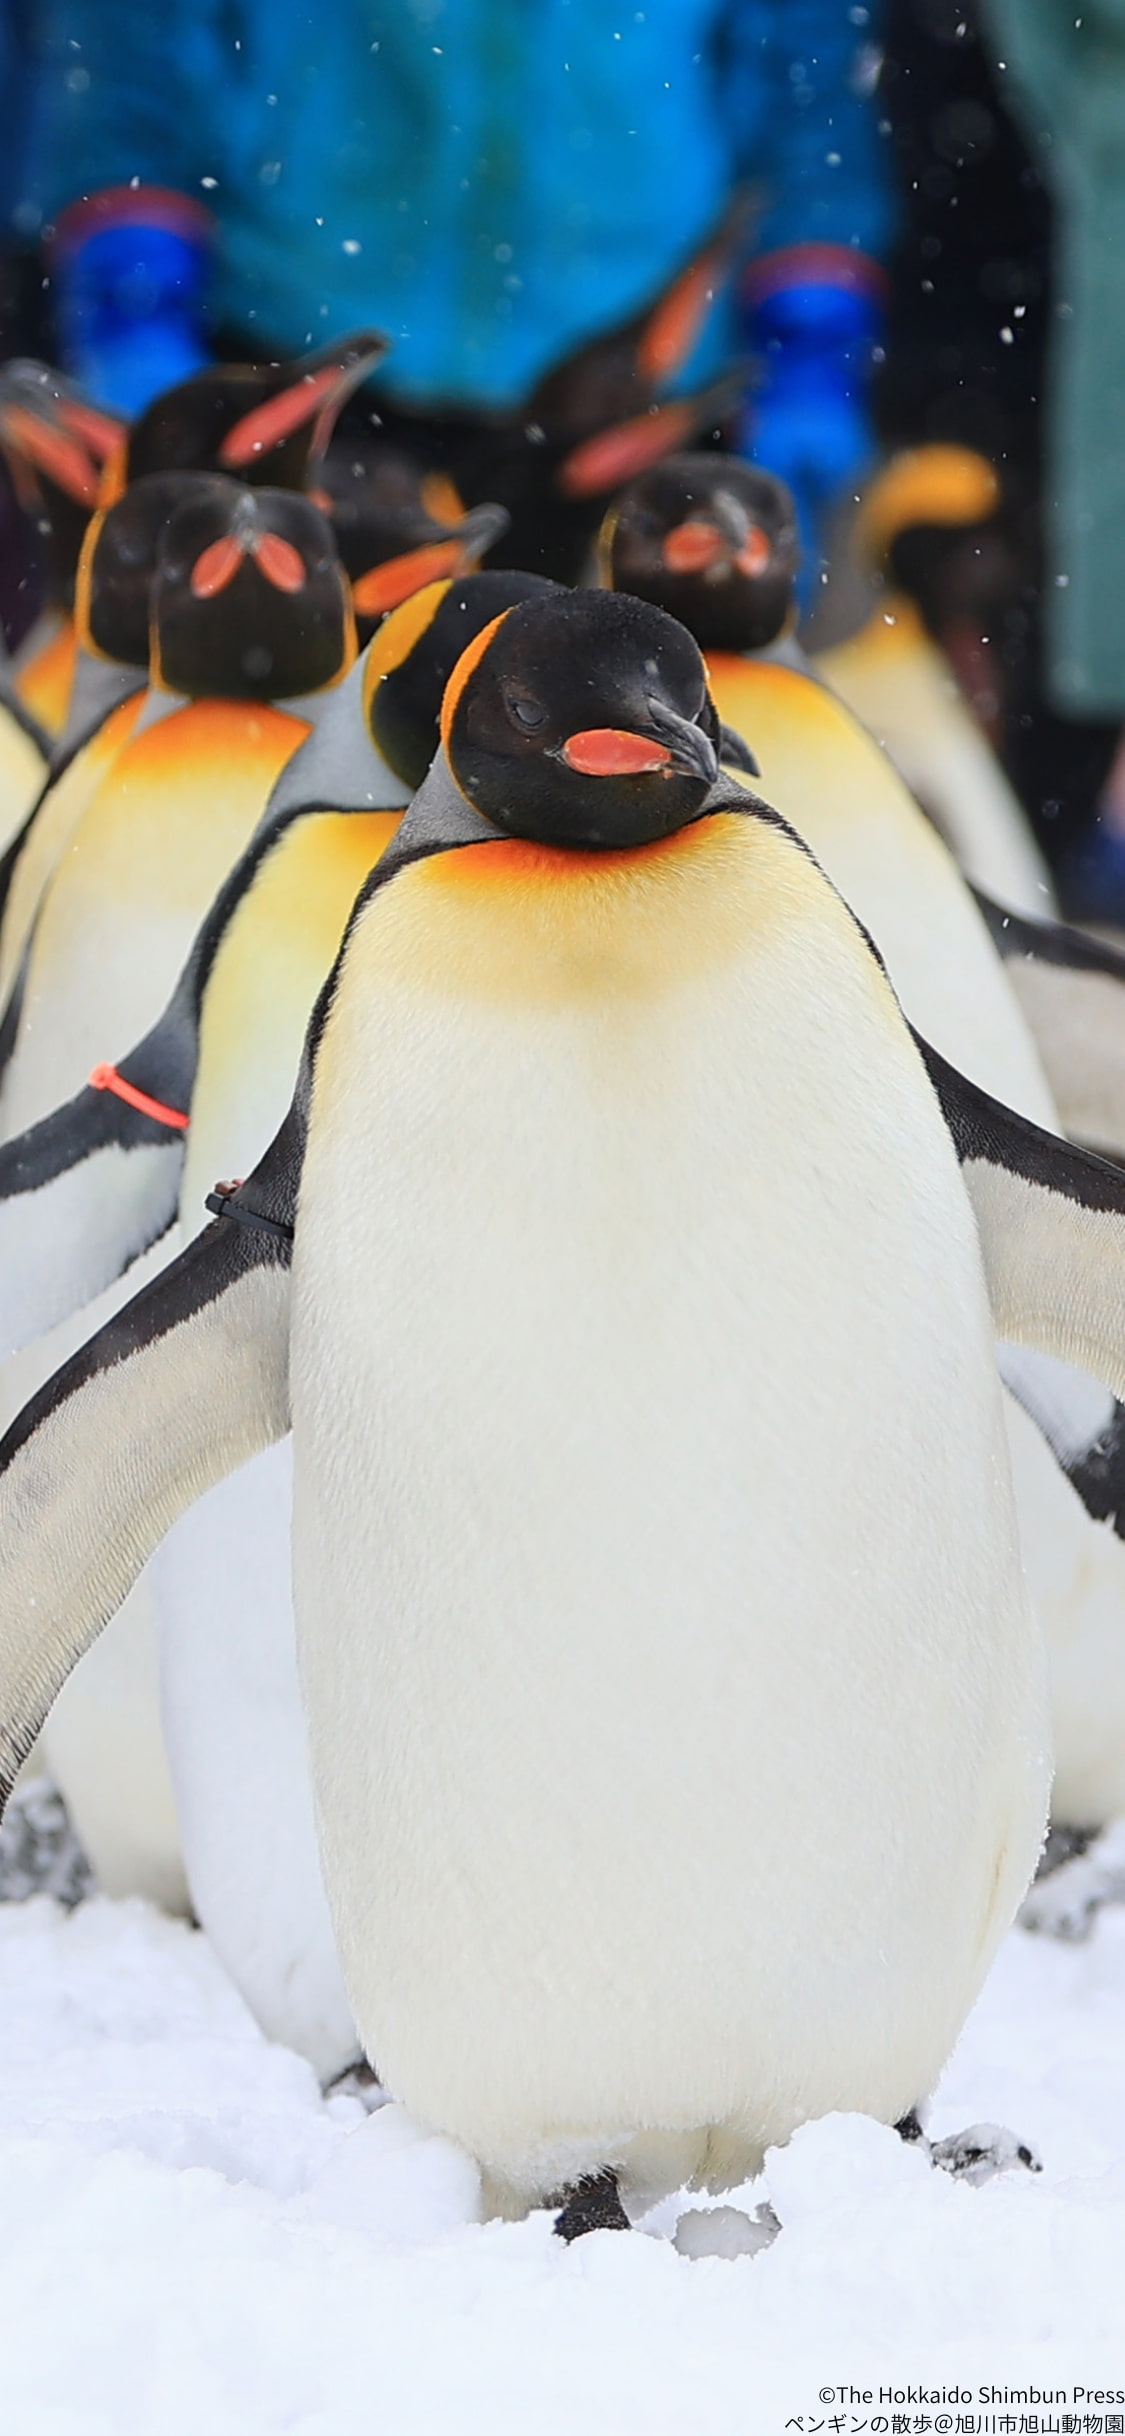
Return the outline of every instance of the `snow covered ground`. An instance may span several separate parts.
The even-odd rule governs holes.
[[[974,2190],[951,2182],[886,2129],[838,2116],[803,2130],[741,2204],[771,2197],[783,2233],[757,2258],[686,2260],[664,2239],[601,2233],[565,2250],[542,2214],[519,2226],[478,2223],[476,2174],[457,2149],[417,2131],[395,2106],[366,2116],[356,2097],[323,2099],[307,2066],[261,2037],[201,1936],[138,1903],[92,1899],[69,1913],[43,1895],[0,1907],[0,2420],[6,2436],[438,2436],[665,2436],[782,2436],[786,2427],[844,2433],[893,2425],[878,2388],[893,2384],[1125,2385],[1125,1910],[1103,1912],[1085,1945],[1012,1933],[947,2075],[930,2123],[935,2134],[993,2117],[1033,2142],[1045,2166]],[[990,2427],[989,2416],[913,2406],[903,2428]],[[649,2221],[665,2237],[677,2220],[673,2204]],[[846,2407],[848,2382],[874,2399]]]

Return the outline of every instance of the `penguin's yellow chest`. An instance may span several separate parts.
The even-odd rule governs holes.
[[[17,1046],[4,1083],[3,1122],[8,1133],[20,1130],[79,1088],[94,1061],[118,1059],[158,1015],[169,996],[199,923],[260,817],[276,778],[309,731],[306,723],[269,706],[210,700],[193,703],[133,736],[98,791],[53,878],[31,938]]]
[[[43,893],[70,840],[137,721],[145,697],[143,690],[118,705],[70,762],[44,798],[18,858],[0,928],[0,1004],[6,1003]]]
[[[4,850],[20,829],[43,785],[47,773],[43,753],[6,707],[0,705],[0,853]]]
[[[808,2114],[861,2105],[892,2120],[935,2077],[1036,1847],[1043,1783],[1027,1754],[1038,1725],[1039,1668],[1014,1546],[979,1248],[947,1132],[885,980],[838,898],[784,827],[725,814],[633,854],[565,856],[513,843],[473,846],[403,869],[355,921],[317,1056],[293,1259],[294,1565],[300,1656],[327,1881],[357,2020],[397,2096],[471,2149],[513,2207],[620,2156],[636,2190],[736,2179]]]
[[[752,784],[791,822],[877,944],[907,1015],[933,1045],[983,1087],[1039,1123],[1052,1127],[1055,1115],[1038,1059],[977,907],[948,850],[913,798],[895,767],[854,715],[824,687],[795,669],[714,654],[708,669],[720,716],[742,732],[758,758],[762,775]]]
[[[640,1020],[652,1001],[741,956],[749,932],[764,941],[784,929],[801,892],[792,849],[763,828],[748,836],[741,817],[724,814],[639,849],[584,857],[515,839],[461,849],[420,864],[411,890],[397,889],[379,921],[380,958],[389,978],[401,968],[408,987],[500,1007],[519,1005],[576,1010],[588,1005],[634,1003]],[[769,887],[747,892],[743,875],[749,862],[769,872]]]
[[[722,719],[744,735],[760,764],[760,779],[747,781],[805,836],[819,854],[836,836],[889,823],[924,858],[930,831],[903,783],[876,743],[827,690],[796,669],[716,653],[707,661],[711,690]]]
[[[188,1228],[204,1222],[203,1199],[218,1175],[247,1173],[264,1150],[290,1102],[310,1010],[333,964],[355,897],[399,827],[401,811],[364,814],[326,812],[300,820],[271,852],[228,927],[207,985],[200,1030],[200,1048],[182,1200]]]
[[[83,916],[90,903],[107,898],[123,912],[213,893],[247,838],[281,769],[309,732],[307,724],[268,706],[205,699],[194,703],[134,735],[90,805],[59,875],[62,891]]]
[[[58,737],[65,723],[74,679],[77,654],[77,640],[73,620],[69,617],[62,621],[41,647],[18,671],[16,681],[20,699],[51,737]]]

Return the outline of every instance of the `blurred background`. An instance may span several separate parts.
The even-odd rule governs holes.
[[[391,348],[340,420],[361,453],[395,441],[462,492],[512,501],[522,452],[606,442],[586,487],[597,498],[640,462],[656,428],[772,466],[795,491],[803,546],[802,638],[831,652],[896,600],[909,605],[1028,818],[1073,916],[1125,922],[1125,613],[1119,569],[1125,502],[1125,0],[864,0],[376,0],[1,0],[0,355],[60,367],[93,405],[128,419],[206,361],[284,363],[359,329],[385,332]],[[17,670],[51,582],[41,491],[28,476],[14,389],[1,425],[0,612]],[[580,465],[563,499],[579,561],[588,542]],[[521,539],[517,516],[507,546],[560,571],[543,536]]]

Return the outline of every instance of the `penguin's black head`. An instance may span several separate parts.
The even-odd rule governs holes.
[[[995,467],[976,451],[956,443],[934,443],[897,453],[867,487],[855,522],[854,541],[858,557],[871,573],[884,576],[915,603],[931,633],[943,641],[954,623],[990,624],[1006,611],[1018,587],[1022,567],[1014,519]]]
[[[104,466],[121,443],[124,427],[119,420],[87,399],[77,386],[45,364],[32,359],[14,359],[0,367],[0,443],[9,464],[19,501],[41,532],[47,548],[49,592],[55,605],[68,610],[72,604],[81,547],[96,505]]]
[[[74,606],[79,642],[98,657],[147,669],[150,656],[150,597],[161,539],[170,520],[183,506],[208,504],[218,513],[225,512],[231,486],[221,477],[202,474],[150,475],[133,484],[111,508],[99,512],[90,523],[79,566]]]
[[[421,784],[440,745],[439,722],[445,688],[464,650],[485,628],[518,602],[557,590],[548,579],[515,571],[487,571],[458,579],[431,582],[386,616],[367,652],[364,667],[364,712],[375,746],[404,783],[416,789]]]
[[[154,681],[184,695],[266,700],[300,696],[337,682],[354,658],[354,631],[347,585],[327,520],[309,500],[286,490],[245,490],[233,482],[211,477],[205,495],[193,496],[170,520],[161,539],[151,599]]]
[[[632,482],[606,517],[599,546],[604,580],[615,589],[656,603],[686,624],[704,650],[748,651],[762,648],[778,635],[791,612],[797,553],[797,529],[793,497],[777,477],[733,457],[683,453]]]
[[[465,797],[498,828],[517,836],[566,848],[634,848],[669,834],[696,818],[719,773],[719,726],[698,647],[684,628],[660,610],[632,598],[600,592],[552,590],[513,607],[463,654],[449,683],[442,709],[442,738],[454,778]]]
[[[337,415],[346,398],[384,353],[388,342],[380,334],[362,332],[293,362],[261,367],[244,364],[209,366],[158,396],[133,425],[118,476],[119,485],[155,471],[202,469],[223,471],[242,481],[301,489],[328,442]]]
[[[419,589],[443,578],[467,575],[509,525],[507,509],[487,502],[467,512],[449,476],[426,468],[421,458],[370,430],[335,435],[319,468],[314,498],[331,520],[340,555],[353,585],[353,601],[361,646],[369,640],[380,619]]]

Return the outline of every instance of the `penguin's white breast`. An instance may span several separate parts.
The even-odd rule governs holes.
[[[360,2029],[407,2102],[472,2145],[499,2178],[529,2188],[577,2121],[597,2140],[632,2108],[650,2123],[742,2123],[745,2155],[824,2105],[904,2106],[933,2079],[1032,1861],[1043,1807],[1038,1663],[1019,1580],[986,1305],[972,1221],[938,1111],[887,990],[851,923],[796,848],[756,822],[729,820],[623,885],[595,883],[582,910],[471,887],[454,855],[395,882],[360,922],[321,1054],[297,1231],[293,1356],[298,1620],[327,1873]]]

